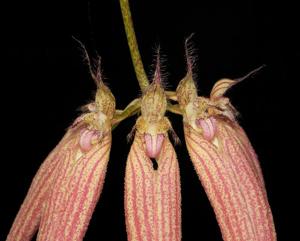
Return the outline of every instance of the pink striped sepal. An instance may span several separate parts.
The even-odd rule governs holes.
[[[187,124],[184,125],[186,143],[190,156],[198,176],[207,194],[216,215],[222,234],[224,241],[276,241],[276,235],[271,210],[268,201],[262,174],[257,157],[247,137],[241,127],[236,123],[229,124],[222,120],[216,119],[217,132],[213,142],[208,140],[200,133]]]
[[[7,237],[7,241],[30,241],[32,237],[39,227],[37,241],[81,241],[86,231],[94,209],[102,191],[111,144],[111,133],[109,132],[99,141],[93,144],[96,132],[78,126],[74,128],[70,128],[62,140],[50,154],[41,166],[33,180],[31,186],[23,203],[15,219],[11,229]]]
[[[125,205],[126,227],[129,241],[181,241],[181,204],[180,181],[179,167],[174,149],[168,138],[165,136],[162,146],[161,151],[157,157],[158,169],[154,171],[151,160],[146,153],[146,144],[142,134],[137,132],[129,154],[126,167],[125,186]]]

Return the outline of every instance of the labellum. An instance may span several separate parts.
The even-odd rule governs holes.
[[[159,60],[152,84],[146,90],[142,98],[141,107],[141,116],[137,119],[135,137],[127,160],[125,182],[125,205],[126,227],[129,241],[156,241],[160,240],[169,241],[177,241],[181,240],[181,204],[180,181],[179,167],[174,149],[168,137],[168,131],[171,127],[169,120],[164,116],[167,105],[166,96],[161,85],[159,66]],[[151,159],[155,158],[158,165],[157,171],[153,168]]]
[[[188,74],[180,83],[177,89],[177,98],[183,112],[185,138],[188,151],[198,176],[207,194],[216,215],[222,234],[224,241],[231,241],[237,240],[242,241],[272,241],[276,240],[276,235],[271,210],[269,206],[265,187],[261,169],[255,153],[244,131],[238,124],[235,118],[237,113],[227,98],[223,96],[230,87],[237,83],[237,81],[226,79],[222,79],[215,84],[211,92],[210,98],[198,97],[196,87],[193,80],[191,68],[189,68]]]
[[[7,241],[29,241],[38,229],[38,233],[37,240],[42,241],[51,240],[78,241],[83,239],[94,209],[102,191],[111,145],[111,123],[115,110],[115,99],[110,91],[101,80],[99,71],[96,79],[96,75],[92,75],[96,82],[98,87],[94,103],[89,104],[88,108],[89,112],[80,116],[68,130],[64,137],[54,150],[50,154],[41,166],[33,180],[31,186],[23,203],[15,219],[12,227],[7,237]]]

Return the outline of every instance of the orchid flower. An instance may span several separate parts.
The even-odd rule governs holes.
[[[261,241],[265,240],[272,241],[276,240],[276,235],[271,211],[268,201],[262,173],[257,157],[245,133],[238,123],[236,119],[237,112],[228,99],[224,95],[229,88],[242,80],[220,79],[213,87],[209,98],[201,97],[197,96],[197,91],[192,72],[193,60],[188,54],[187,45],[186,47],[188,69],[188,73],[179,84],[177,88],[177,93],[178,101],[183,111],[184,130],[187,149],[198,176],[207,194],[216,215],[222,234],[224,241],[238,240],[243,241]],[[257,73],[258,69],[249,74]]]
[[[152,84],[146,90],[142,97],[141,104],[141,115],[136,122],[136,131],[133,143],[127,160],[125,182],[125,211],[127,232],[129,241],[141,241],[146,240],[157,241],[161,240],[168,241],[177,241],[181,240],[181,204],[180,181],[179,168],[175,151],[168,137],[168,131],[172,129],[170,121],[164,116],[167,108],[167,101],[165,93],[161,85],[161,81],[159,61],[158,57],[157,65]],[[157,162],[158,167],[154,168],[152,164],[151,158]]]
[[[100,67],[100,62],[96,71],[91,73],[98,86],[96,94],[95,101],[87,106],[88,112],[78,117],[57,146],[49,155],[41,166],[33,180],[31,186],[8,235],[7,241],[29,241],[38,229],[38,233],[37,240],[41,241],[52,240],[69,240],[71,241],[82,240],[93,212],[102,190],[111,146],[111,123],[115,110],[115,100],[110,90],[101,80]]]

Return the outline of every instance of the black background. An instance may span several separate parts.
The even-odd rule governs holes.
[[[296,167],[297,157],[291,155],[292,144],[291,134],[296,136],[296,127],[293,123],[298,108],[288,109],[297,99],[291,90],[296,88],[297,76],[291,73],[298,67],[291,54],[300,59],[294,33],[300,30],[291,6],[256,0],[234,1],[130,1],[139,45],[147,73],[152,73],[155,49],[160,45],[164,61],[163,65],[168,88],[174,90],[180,80],[185,74],[184,39],[194,32],[193,43],[198,59],[196,69],[199,94],[208,95],[213,83],[223,77],[236,78],[263,64],[268,66],[253,78],[246,80],[229,91],[228,95],[241,114],[240,120],[259,156],[273,213],[279,240],[294,240],[296,203],[295,198],[298,189],[292,186],[297,177],[292,174]],[[12,1],[2,8],[4,12],[1,30],[5,43],[1,45],[2,68],[1,73],[2,132],[1,173],[0,240],[4,240],[34,175],[42,161],[61,138],[68,126],[79,114],[78,107],[93,99],[95,86],[82,59],[78,46],[71,35],[83,41],[91,55],[97,51],[101,55],[104,76],[117,100],[117,108],[122,109],[133,99],[140,95],[128,49],[118,1],[49,1],[36,2],[28,1],[18,2]],[[113,144],[104,189],[84,240],[126,240],[123,204],[123,182],[126,159],[130,146],[125,139],[134,124],[136,118],[131,118],[121,123],[113,133]],[[184,241],[201,240],[215,241],[222,239],[212,210],[190,161],[185,147],[180,116],[168,114],[183,144],[176,147],[181,170],[182,188],[182,232]]]

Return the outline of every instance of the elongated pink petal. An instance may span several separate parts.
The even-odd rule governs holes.
[[[39,241],[53,240],[74,241],[82,240],[92,215],[93,211],[101,193],[104,181],[109,155],[111,143],[111,135],[107,134],[99,144],[95,144],[87,153],[81,151],[78,137],[75,144],[64,149],[65,155],[64,159],[60,161],[59,168],[57,171],[44,207],[37,239]]]
[[[163,134],[159,134],[152,136],[154,135],[148,134],[144,134],[144,136],[146,147],[146,151],[147,155],[151,158],[157,158],[161,150],[164,139],[164,135]]]
[[[209,141],[213,139],[215,135],[216,131],[216,121],[214,117],[209,117],[211,118],[204,119],[206,120],[200,119],[196,121],[197,125],[201,127],[203,131],[203,135],[205,139]]]
[[[95,135],[96,137],[96,131],[87,130],[83,130],[81,134],[81,136],[79,142],[81,149],[86,152],[87,151],[89,151],[92,147],[92,140]]]
[[[188,150],[196,171],[214,209],[223,237],[224,241],[272,241],[276,240],[276,235],[271,210],[268,203],[266,192],[261,172],[258,161],[247,137],[237,124],[229,125],[223,121],[217,120],[217,128],[216,141],[212,142],[208,141],[200,134],[195,131],[189,126],[185,124],[185,137]]]
[[[125,205],[126,227],[129,241],[177,241],[181,240],[181,201],[179,168],[175,151],[168,138],[164,140],[161,152],[157,159],[158,165],[158,169],[154,170],[150,159],[145,152],[145,144],[142,135],[136,134],[135,138],[128,157],[126,169],[125,186]]]
[[[52,152],[48,156],[39,169],[32,182],[29,190],[16,217],[9,233],[7,237],[7,241],[29,241],[35,233],[38,228],[41,216],[42,208],[45,201],[47,193],[52,182],[54,177],[54,174],[57,168],[59,163],[64,157],[63,149],[68,146],[74,145],[75,138],[73,137],[78,135],[71,130],[69,130],[64,137]]]

